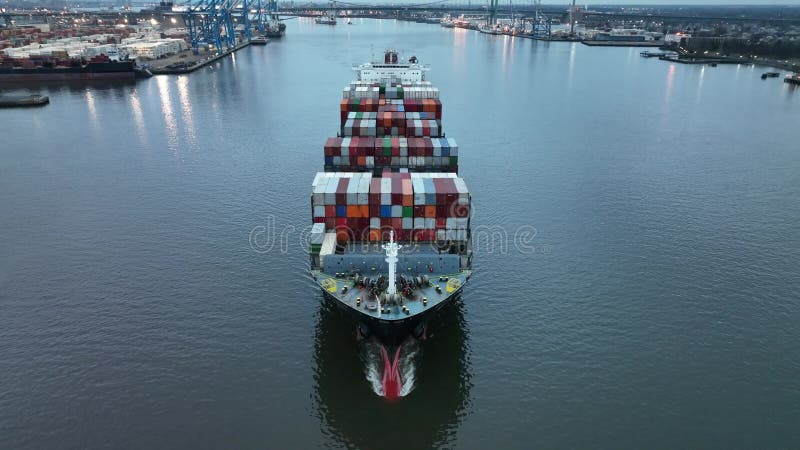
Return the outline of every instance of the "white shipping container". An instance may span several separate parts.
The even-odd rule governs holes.
[[[336,190],[338,187],[340,177],[332,177],[329,181],[326,187],[324,199],[324,205],[336,205],[335,198]]]
[[[359,186],[357,198],[357,204],[362,205],[367,205],[369,202],[369,194],[370,184],[372,176],[368,173],[365,173],[359,181]]]
[[[391,178],[381,178],[381,205],[391,205],[392,201],[391,200],[392,189],[391,188]]]
[[[349,183],[347,189],[346,200],[348,205],[354,205],[358,204],[358,193],[361,185],[360,184],[361,179],[360,175],[359,175],[352,178]]]

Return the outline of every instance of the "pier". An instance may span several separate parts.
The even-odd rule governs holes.
[[[217,54],[211,54],[206,58],[201,57],[205,55],[196,55],[189,51],[183,52],[165,59],[153,61],[154,64],[149,67],[150,72],[155,75],[170,74],[183,74],[190,73],[219,60],[251,44],[249,40],[236,46]]]

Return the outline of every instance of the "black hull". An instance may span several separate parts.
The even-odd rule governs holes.
[[[423,334],[426,324],[437,315],[439,311],[460,298],[461,290],[455,292],[445,301],[441,302],[422,313],[414,315],[402,320],[385,320],[359,313],[355,310],[345,305],[322,288],[325,299],[331,302],[349,315],[359,327],[360,334],[364,337],[374,336],[386,346],[393,347],[400,345],[410,337],[418,338]]]

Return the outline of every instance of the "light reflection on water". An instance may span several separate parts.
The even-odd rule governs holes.
[[[164,118],[164,130],[167,135],[168,148],[175,157],[179,157],[178,140],[178,130],[177,123],[173,108],[173,105],[170,93],[170,87],[174,82],[170,77],[162,75],[155,77],[158,88],[161,108]]]

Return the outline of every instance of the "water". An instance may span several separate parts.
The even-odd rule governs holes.
[[[638,57],[638,49],[591,48],[567,43],[544,43],[408,23],[361,21],[352,26],[321,27],[305,20],[290,22],[285,40],[239,51],[234,57],[190,75],[87,88],[64,85],[40,89],[52,98],[47,108],[0,111],[0,232],[0,448],[566,448],[787,448],[800,446],[800,155],[797,140],[800,92],[779,80],[760,80],[762,68],[681,66]],[[352,326],[325,303],[306,275],[300,235],[309,222],[309,184],[322,165],[322,143],[337,128],[339,91],[352,77],[350,66],[388,47],[397,47],[433,65],[430,77],[443,91],[445,131],[462,145],[461,172],[474,192],[476,227],[494,232],[494,248],[479,247],[475,275],[461,301],[441,316],[431,339],[412,349],[413,389],[398,403],[388,404],[373,392],[369,371],[375,352],[356,342]],[[272,225],[280,236],[270,241],[261,230]]]

